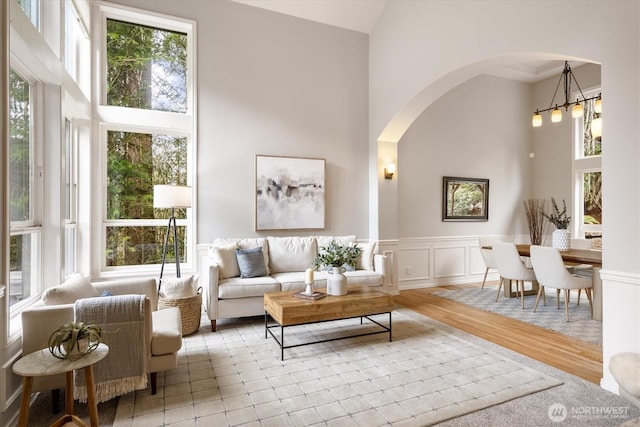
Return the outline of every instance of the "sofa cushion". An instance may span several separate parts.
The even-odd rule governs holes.
[[[86,298],[99,297],[100,293],[96,290],[86,277],[79,273],[74,273],[66,279],[63,283],[58,286],[49,288],[44,291],[42,298],[45,305],[73,304],[77,299]]]
[[[358,243],[358,247],[362,250],[360,256],[356,269],[363,270],[374,270],[373,260],[377,245],[377,241],[369,241],[371,242]]]
[[[153,328],[151,342],[151,354],[157,356],[177,352],[182,346],[181,316],[179,307],[168,308],[152,312],[152,322]]]
[[[347,236],[316,236],[317,247],[317,251],[320,252],[322,247],[326,247],[330,245],[333,239],[339,244],[345,246],[356,242],[356,235],[349,235]]]
[[[236,254],[240,271],[240,278],[249,278],[265,276],[267,275],[266,268],[262,251],[262,247],[257,247],[250,249],[236,249]]]
[[[213,243],[213,246],[222,246],[234,244],[237,248],[244,249],[249,249],[254,248],[259,246],[262,247],[265,264],[267,271],[267,276],[270,272],[269,269],[269,253],[267,239],[265,238],[241,238],[243,239],[216,238]]]
[[[240,272],[235,251],[237,247],[235,242],[231,244],[218,246],[211,246],[209,249],[209,255],[218,266],[219,276],[220,279],[225,279],[231,277],[239,277]]]
[[[306,276],[305,272],[286,272],[282,273],[277,273],[272,275],[273,278],[280,283],[282,292],[294,291],[305,290],[306,286],[305,280]],[[326,288],[326,275],[316,272],[315,276],[314,285],[315,288]]]
[[[316,241],[314,237],[295,237],[268,237],[270,268],[270,273],[293,272],[303,272],[308,268],[312,266],[317,253],[316,246]]]
[[[264,277],[246,278],[232,278],[221,281],[218,287],[218,299],[229,299],[255,297],[262,297],[264,293],[280,291],[280,285],[275,279],[270,276],[262,276]]]

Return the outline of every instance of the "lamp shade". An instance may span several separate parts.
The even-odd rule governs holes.
[[[153,206],[156,208],[190,208],[192,200],[192,190],[190,186],[168,185],[154,185],[154,193]]]
[[[595,101],[594,106],[594,111],[599,114],[602,113],[602,100],[603,99],[599,98]]]
[[[575,118],[579,118],[583,116],[584,112],[582,105],[578,102],[576,102],[576,103],[572,108],[572,117]]]
[[[554,123],[561,122],[562,120],[562,113],[560,109],[556,107],[552,112],[551,117],[551,121]]]
[[[532,117],[532,126],[535,127],[540,127],[542,124],[542,117],[539,113],[535,112],[537,113]]]
[[[594,138],[601,137],[602,135],[602,118],[597,118],[591,121],[591,133]]]

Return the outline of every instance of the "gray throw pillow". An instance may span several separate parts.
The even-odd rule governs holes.
[[[267,275],[262,248],[262,246],[250,249],[236,249],[236,254],[241,278],[246,278],[266,276]]]

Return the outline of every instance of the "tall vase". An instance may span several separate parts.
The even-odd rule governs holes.
[[[552,235],[552,247],[553,247],[560,251],[566,251],[570,249],[570,232],[565,229],[556,229]]]
[[[327,270],[328,275],[327,280],[327,294],[336,296],[345,295],[347,294],[347,277],[343,274],[346,270],[342,267],[332,267]]]

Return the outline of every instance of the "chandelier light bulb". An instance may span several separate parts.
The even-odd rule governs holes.
[[[601,137],[602,135],[602,118],[597,118],[591,121],[591,133],[593,138]]]
[[[572,111],[572,117],[574,118],[578,118],[582,117],[584,112],[583,109],[582,105],[580,102],[576,101],[576,104],[573,106]]]
[[[594,112],[600,114],[602,111],[602,100],[600,97],[595,101],[594,106]]]
[[[553,111],[551,116],[551,120],[553,123],[557,123],[562,121],[562,113],[560,109],[559,109],[556,104],[556,108]]]
[[[532,126],[535,127],[540,127],[542,124],[542,116],[538,113],[540,112],[536,111],[532,118]]]

